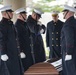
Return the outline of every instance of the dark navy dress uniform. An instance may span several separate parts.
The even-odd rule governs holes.
[[[26,22],[23,21],[19,19],[18,18],[15,24],[16,29],[17,27],[19,41],[20,47],[20,52],[21,52],[25,53],[26,57],[21,59],[22,61],[22,62],[25,72],[33,63],[31,52],[30,42],[30,38],[29,34],[30,36]]]
[[[13,22],[5,18],[2,18],[1,22],[0,23],[0,49],[1,55],[6,54],[8,55],[9,59],[6,61],[2,61],[0,58],[0,75],[22,75],[23,69],[19,54],[20,54],[18,42],[16,35],[17,37],[16,33],[13,23]]]
[[[56,57],[60,58],[61,56],[61,52],[60,39],[61,30],[63,25],[63,22],[59,20],[56,22],[52,21],[47,24],[47,28],[46,37],[46,41],[47,47],[51,47],[50,48],[49,58],[58,58]]]
[[[73,16],[69,18],[68,18],[64,24],[61,32],[61,43],[62,57],[63,71],[63,75],[76,75],[76,18],[75,20]],[[72,59],[70,60],[65,61],[66,52],[68,55],[72,55]]]
[[[37,24],[37,21],[32,18],[31,15],[30,15],[27,20],[27,25],[29,29],[30,35],[30,39],[31,43],[30,43],[32,54],[31,52],[33,59],[33,65],[35,63],[42,62],[46,60],[45,56],[45,52],[44,48],[43,41],[42,37],[40,33],[40,27],[41,29],[40,25]]]

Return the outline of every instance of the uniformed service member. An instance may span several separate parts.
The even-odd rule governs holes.
[[[49,57],[50,59],[53,58],[60,58],[61,56],[61,52],[60,39],[61,30],[63,25],[63,22],[58,19],[59,15],[58,17],[59,12],[57,11],[52,11],[52,16],[51,14],[52,18],[52,21],[48,22],[47,25],[46,39],[46,43],[47,47],[50,51],[49,53]]]
[[[2,19],[0,23],[0,75],[23,75],[23,70],[21,69],[23,69],[20,59],[19,53],[19,49],[17,43],[18,43],[16,39],[17,39],[16,36],[17,36],[16,33],[13,23],[11,20],[13,17],[13,11],[11,6],[9,5],[5,6],[4,6],[1,8],[0,9],[2,15]]]
[[[42,12],[40,9],[34,9],[32,13],[32,15],[29,15],[27,20],[27,24],[29,28],[30,36],[31,45],[30,43],[31,49],[31,53],[33,60],[33,64],[40,62],[46,61],[45,60],[45,52],[44,48],[43,41],[41,34],[41,33],[44,31],[40,29],[42,28],[43,30],[42,25],[43,24],[39,23],[39,19],[41,18]],[[45,29],[45,28],[44,27],[44,29]]]
[[[74,17],[74,12],[76,12],[76,9],[70,6],[66,5],[64,5],[63,15],[65,20],[66,18],[66,20],[63,26],[61,33],[61,43],[62,57],[63,73],[63,75],[76,75],[76,19]]]
[[[33,63],[31,53],[30,41],[29,37],[29,33],[28,28],[26,23],[27,13],[25,9],[26,8],[20,8],[16,10],[15,13],[17,15],[17,19],[15,23],[16,29],[17,27],[19,41],[20,47],[20,54],[22,62],[24,69],[25,72]]]

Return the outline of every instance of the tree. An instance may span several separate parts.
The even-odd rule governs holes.
[[[36,3],[33,3],[33,7],[37,8],[41,8],[42,10],[42,11],[46,12],[50,12],[54,10],[61,11],[63,10],[62,6],[58,5],[54,6],[49,6],[49,3],[53,1],[56,1],[54,0],[41,0]]]
[[[54,1],[56,0],[40,0],[43,2],[49,2]]]
[[[0,0],[0,4],[2,4],[3,0]]]

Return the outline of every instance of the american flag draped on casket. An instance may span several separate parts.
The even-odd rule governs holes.
[[[60,71],[58,72],[62,71],[62,59],[56,58],[54,59],[48,59],[44,62],[48,62],[52,65],[58,70],[56,71]]]

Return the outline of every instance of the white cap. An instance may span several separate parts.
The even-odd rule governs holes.
[[[44,13],[39,9],[37,8],[33,10],[34,12],[40,15]]]
[[[73,7],[66,5],[64,5],[64,9],[63,12],[66,11],[76,12],[76,9]]]
[[[8,6],[4,6],[0,8],[0,11],[8,11],[13,12],[12,7],[11,5],[6,5]]]
[[[50,13],[54,14],[58,14],[60,12],[58,11],[53,11]]]
[[[17,14],[22,13],[26,13],[26,12],[25,8],[20,8],[16,10],[15,13]]]

